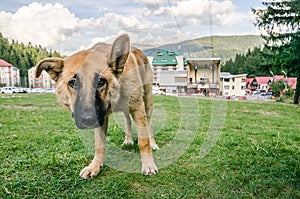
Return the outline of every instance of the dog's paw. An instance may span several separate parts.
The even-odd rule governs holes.
[[[98,169],[93,169],[89,167],[84,167],[86,168],[82,169],[79,175],[81,178],[85,179],[89,179],[95,177],[99,174],[100,170],[100,168]]]
[[[102,166],[102,164],[101,164],[94,159],[91,164],[87,167],[86,167],[83,169],[81,171],[79,175],[80,177],[84,179],[88,179],[96,177],[99,173]]]
[[[154,150],[159,150],[159,148],[157,144],[150,144],[150,145],[153,151]]]
[[[142,173],[146,175],[154,175],[158,173],[158,169],[156,165],[155,164],[152,154],[141,154],[142,162]]]
[[[124,140],[123,144],[121,145],[124,146],[129,145],[133,145],[134,144],[133,140]]]

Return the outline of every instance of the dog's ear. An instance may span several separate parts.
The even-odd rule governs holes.
[[[114,41],[111,52],[110,56],[110,58],[108,61],[108,65],[110,66],[113,73],[118,76],[119,75],[123,72],[124,66],[128,58],[128,57],[130,50],[130,40],[127,34],[125,34],[120,36]]]
[[[41,74],[44,69],[50,76],[52,80],[57,81],[59,78],[64,66],[64,63],[63,59],[59,58],[46,58],[42,60],[35,66],[35,77],[38,78]]]

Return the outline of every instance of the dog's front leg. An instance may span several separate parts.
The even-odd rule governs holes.
[[[92,178],[98,175],[103,164],[105,156],[105,149],[106,137],[108,122],[108,117],[106,117],[105,120],[104,124],[99,128],[95,128],[94,131],[94,138],[95,152],[94,157],[92,161],[89,166],[88,166],[83,169],[82,170],[79,175],[83,178],[86,179]]]
[[[138,140],[138,144],[141,156],[142,168],[142,172],[146,175],[151,175],[155,174],[159,171],[158,170],[153,157],[152,152],[150,145],[149,134],[147,126],[147,118],[143,108],[139,109],[141,110],[137,110],[132,113],[134,119],[137,125]]]

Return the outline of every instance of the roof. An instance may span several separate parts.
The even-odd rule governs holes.
[[[182,52],[178,51],[166,50],[159,49],[151,53],[149,56],[153,57],[152,65],[167,66],[174,66],[178,65],[177,56],[182,56]],[[187,58],[183,57],[183,64],[186,65],[188,64],[186,59]]]
[[[214,60],[219,61],[222,59],[217,57],[215,58],[206,58],[194,57],[190,57],[186,59],[189,61],[216,61]]]
[[[275,75],[274,77],[274,81],[276,81],[284,79],[284,75]]]
[[[240,77],[245,77],[248,75],[246,74],[241,74],[233,75],[228,72],[221,72],[220,74],[220,78],[227,79],[235,78]]]
[[[273,77],[267,76],[269,77],[263,76],[261,77],[255,77],[253,81],[256,80],[256,81],[259,85],[264,84],[268,84],[271,79],[272,82]]]
[[[178,55],[179,54],[174,51],[163,50],[159,50],[154,52],[149,56],[153,56],[154,58],[152,62],[152,65],[172,65],[176,66],[178,63],[177,58],[176,60],[176,55]]]
[[[183,55],[183,52],[179,51],[167,50],[160,49],[156,49],[156,50],[152,52],[149,56],[155,57],[162,56],[178,56]]]
[[[255,78],[246,78],[246,84],[251,84],[254,79]]]
[[[285,81],[286,81],[287,78],[287,82],[288,84],[292,89],[296,89],[297,82],[297,78],[295,77],[293,77],[285,78],[284,75],[277,75],[273,77],[272,76],[266,77],[256,77],[254,78],[257,82],[259,85],[264,84],[268,84],[269,82],[274,80],[274,82],[276,82],[280,80]],[[253,80],[251,81],[250,79],[252,78],[247,78],[245,82],[250,81],[249,83],[251,84]]]
[[[276,83],[277,81],[282,80],[282,81],[287,82],[287,83],[290,87],[292,89],[296,89],[297,82],[297,78],[295,77],[290,77],[286,78],[283,76],[276,76],[275,75],[274,80]]]
[[[290,87],[292,88],[290,89],[296,89],[297,82],[297,78],[293,77],[292,78],[288,78],[288,82],[287,82]]]
[[[12,67],[13,65],[9,63],[2,59],[0,59],[0,67]]]

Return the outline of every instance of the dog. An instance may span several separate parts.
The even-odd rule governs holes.
[[[153,133],[152,126],[153,98],[152,91],[153,73],[148,60],[144,53],[140,50],[130,45],[129,35],[125,34],[116,38],[112,44],[98,43],[89,49],[80,51],[66,58],[46,58],[40,61],[35,67],[35,77],[38,78],[44,69],[56,83],[56,95],[59,102],[70,110],[75,121],[76,126],[80,129],[94,129],[94,146],[95,144],[94,158],[88,166],[81,170],[80,177],[87,179],[92,178],[98,175],[103,164],[105,156],[105,147],[109,115],[113,112],[120,111],[124,113],[126,124],[126,134],[123,144],[132,144],[131,123],[130,114],[136,124],[138,139],[138,146],[140,151],[142,167],[141,171],[146,175],[155,175],[158,171],[151,149],[158,149]]]

